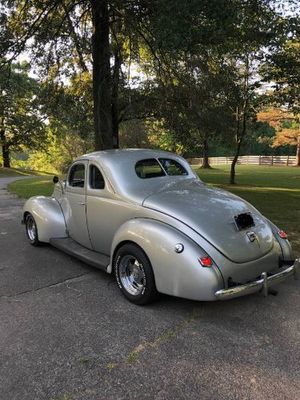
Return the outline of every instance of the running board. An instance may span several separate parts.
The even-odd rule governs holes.
[[[71,238],[54,238],[49,240],[51,245],[68,254],[75,257],[91,266],[98,268],[107,272],[108,267],[110,263],[110,257],[86,248],[79,244]]]

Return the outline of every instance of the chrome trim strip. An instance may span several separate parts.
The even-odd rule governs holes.
[[[223,289],[216,292],[215,295],[218,300],[225,300],[247,295],[263,290],[264,295],[267,296],[268,294],[268,288],[283,281],[289,277],[293,275],[295,279],[298,279],[298,275],[300,270],[300,260],[299,258],[295,260],[294,265],[293,265],[278,273],[268,277],[266,272],[263,272],[260,279],[246,284],[234,287],[227,289]]]

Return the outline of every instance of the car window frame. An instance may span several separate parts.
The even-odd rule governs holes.
[[[184,165],[184,164],[174,158],[168,157],[153,157],[151,158],[146,158],[136,161],[134,167],[135,173],[138,178],[142,180],[155,179],[169,177],[186,177],[190,175],[189,171],[188,170]],[[148,160],[154,160],[157,162],[161,169],[164,174],[165,175],[160,175],[149,177],[142,177],[138,175],[136,168],[138,163]],[[179,164],[186,173],[178,175],[174,175],[168,174],[168,173],[160,159],[165,160],[169,160]]]
[[[78,160],[71,165],[68,171],[66,182],[66,190],[69,191],[80,193],[84,194],[86,189],[87,175],[87,169],[88,163],[84,160]],[[77,165],[83,165],[84,167],[84,183],[83,187],[78,186],[74,186],[70,185],[70,176],[72,169]]]
[[[102,192],[107,190],[107,184],[104,173],[103,172],[101,168],[96,163],[90,162],[89,161],[88,168],[88,181],[87,179],[88,184],[87,186],[89,190],[99,192],[97,191],[102,191]],[[90,171],[91,167],[94,167],[98,169],[103,178],[104,182],[104,187],[100,189],[99,188],[95,188],[91,187],[90,180]]]

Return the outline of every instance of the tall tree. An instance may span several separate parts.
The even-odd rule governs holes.
[[[113,141],[112,122],[112,84],[110,62],[111,54],[109,34],[110,36],[110,23],[109,6],[107,0],[91,0],[93,31],[92,43],[93,65],[93,85],[94,107],[95,144],[95,149],[97,150],[109,148],[113,148],[117,143]]]
[[[235,109],[233,111],[236,116],[236,151],[231,165],[230,178],[230,184],[235,184],[235,169],[242,146],[247,134],[248,128],[248,124],[253,122],[255,116],[255,112],[254,108],[258,107],[259,90],[261,87],[261,78],[259,74],[260,65],[268,53],[272,51],[275,46],[285,40],[289,29],[285,17],[279,14],[271,1],[265,0],[252,0],[245,2],[241,2],[238,11],[238,18],[241,22],[237,27],[231,49],[227,56],[229,62],[233,67],[236,84],[239,94],[236,99]]]
[[[10,25],[15,33],[15,41],[6,49],[12,57],[26,49],[30,51],[31,57],[35,60],[36,70],[45,76],[56,71],[55,79],[64,82],[71,76],[89,72],[93,74],[95,149],[113,148],[111,113],[111,78],[110,61],[111,57],[110,44],[110,32],[111,18],[108,0],[91,0],[87,2],[66,0],[56,1],[47,0],[43,2],[22,0],[15,1],[6,1],[7,7],[11,6],[9,14]]]
[[[17,149],[24,145],[33,148],[41,147],[45,135],[45,131],[43,121],[45,117],[42,109],[40,105],[39,92],[39,87],[36,81],[28,76],[28,68],[26,64],[7,64],[2,69],[0,77],[0,142],[2,149],[3,166],[10,168],[10,153],[11,149]]]
[[[158,85],[166,88],[171,87],[177,92],[179,87],[185,92],[190,89],[194,110],[198,109],[198,135],[206,150],[209,139],[217,130],[205,125],[209,114],[217,115],[212,109],[213,103],[209,94],[216,75],[214,68],[219,68],[224,60],[228,60],[228,69],[232,59],[243,58],[246,53],[256,52],[258,48],[269,45],[281,28],[280,19],[276,19],[276,13],[272,8],[272,0],[211,0],[182,2],[181,0],[142,0],[132,1],[110,0],[43,0],[2,0],[5,6],[8,32],[13,32],[13,40],[6,40],[0,46],[0,51],[12,57],[25,49],[29,50],[36,69],[40,74],[48,75],[50,71],[53,81],[67,83],[72,76],[79,76],[83,73],[92,75],[93,90],[95,149],[118,147],[118,128],[125,109],[131,108],[131,89],[135,89],[126,69],[130,70],[130,65],[137,64],[142,68],[144,77]],[[224,91],[220,88],[220,92],[214,91],[215,101],[219,103]],[[197,92],[203,94],[203,104],[196,100]],[[163,111],[163,100],[161,105],[156,104],[156,111]],[[200,82],[207,83],[205,91],[200,88]],[[233,107],[232,116],[236,115],[236,107]],[[220,59],[220,65],[216,63],[215,59]],[[242,86],[237,81],[235,86]]]
[[[300,21],[299,16],[295,18],[298,23],[297,28],[290,27],[289,40],[285,41],[277,48],[275,52],[269,55],[261,70],[265,80],[271,83],[272,90],[268,95],[269,104],[275,105],[275,109],[263,116],[268,119],[269,124],[277,128],[277,136],[274,145],[278,145],[289,144],[296,145],[296,156],[297,160],[296,165],[300,167],[300,74],[300,36],[298,28]],[[281,124],[286,120],[292,121],[292,126],[285,127]]]
[[[239,93],[236,99],[235,108],[235,121],[236,119],[235,128],[235,135],[236,147],[230,170],[230,184],[235,184],[235,169],[240,153],[241,148],[247,133],[247,126],[253,112],[253,100],[255,97],[255,92],[254,92],[256,85],[251,83],[251,78],[253,77],[252,66],[257,61],[253,55],[246,53],[243,57],[239,56],[237,60],[235,60],[235,64],[237,80],[237,85]]]
[[[280,108],[271,108],[262,111],[258,113],[258,120],[267,123],[275,129],[276,133],[272,145],[274,147],[289,145],[296,147],[296,166],[300,166],[300,123],[299,116],[293,112],[289,112],[287,108],[286,109]]]
[[[125,2],[118,0],[94,0],[84,1],[60,0],[56,1],[46,0],[42,2],[35,0],[31,1],[23,0],[4,0],[7,10],[8,23],[15,35],[14,41],[8,43],[2,48],[13,58],[25,49],[29,52],[39,74],[44,76],[50,74],[55,81],[67,82],[71,75],[80,76],[82,72],[91,74],[93,85],[93,98],[95,149],[118,147],[119,102],[120,88],[121,83],[126,85],[122,65],[133,60],[133,47],[138,45],[138,39],[139,33],[138,26],[141,9],[148,6],[146,2]]]

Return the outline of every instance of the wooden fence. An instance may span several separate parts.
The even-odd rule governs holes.
[[[244,156],[239,156],[237,164],[242,165],[259,165],[280,166],[291,166],[296,165],[296,156],[267,156],[261,155],[259,156],[248,155]],[[212,165],[228,165],[232,163],[233,157],[210,157],[208,162]],[[190,164],[195,165],[202,165],[202,158],[190,158],[188,160]]]

